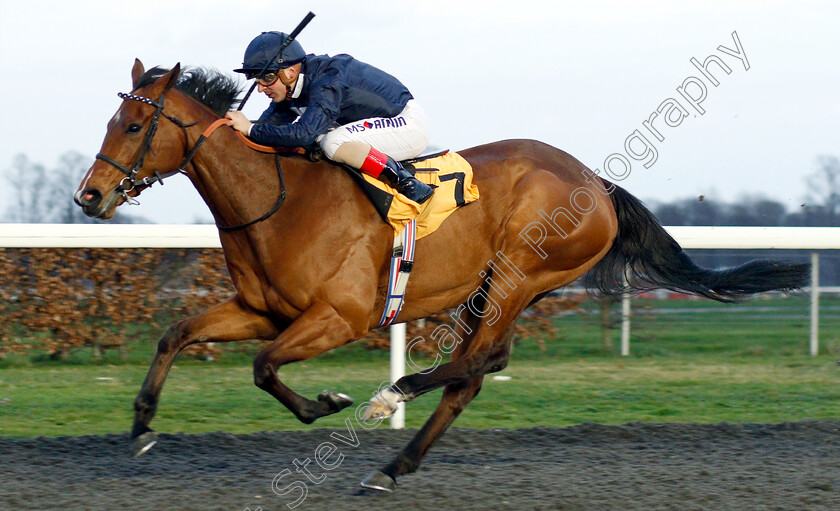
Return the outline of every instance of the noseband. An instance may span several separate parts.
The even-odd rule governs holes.
[[[183,162],[179,166],[177,170],[162,176],[156,169],[152,175],[138,180],[136,176],[143,164],[147,153],[151,150],[151,144],[158,127],[160,116],[165,117],[184,130],[187,139],[186,129],[196,125],[200,120],[187,125],[175,117],[169,115],[164,112],[165,93],[162,93],[157,102],[149,98],[129,93],[117,93],[124,100],[133,100],[154,106],[156,109],[139,151],[130,169],[104,154],[99,153],[94,157],[113,166],[126,175],[117,186],[116,191],[122,194],[128,204],[140,204],[137,200],[127,194],[139,185],[144,189],[156,182],[163,184],[163,179],[177,172],[186,174],[186,167],[191,161],[202,144],[215,128],[219,126],[218,121],[207,131],[200,136],[193,147],[188,151]],[[281,186],[281,192],[276,203],[267,213],[256,219],[248,222],[232,226],[223,226],[216,224],[221,231],[231,231],[241,229],[262,221],[266,219],[276,212],[285,200],[286,190],[279,155],[275,154],[275,162]]]

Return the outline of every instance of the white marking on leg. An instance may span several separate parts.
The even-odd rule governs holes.
[[[365,411],[364,416],[364,420],[368,420],[382,418],[391,416],[396,412],[398,403],[405,400],[405,396],[393,390],[389,387],[381,391],[371,399],[370,404]]]

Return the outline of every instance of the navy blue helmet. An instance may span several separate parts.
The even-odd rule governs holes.
[[[283,50],[282,55],[277,59],[273,59],[288,35],[279,31],[263,32],[251,41],[244,54],[244,60],[242,68],[233,71],[246,74],[251,79],[261,72],[274,72],[280,69],[289,67],[304,60],[306,53],[300,44],[295,39]]]

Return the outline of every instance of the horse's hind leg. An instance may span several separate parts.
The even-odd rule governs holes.
[[[479,376],[466,381],[450,384],[445,387],[441,401],[433,414],[406,447],[401,451],[399,455],[381,470],[372,473],[362,481],[361,487],[389,492],[396,488],[396,479],[399,475],[414,472],[430,448],[454,421],[460,413],[479,392],[482,384],[483,376]]]
[[[430,391],[492,372],[499,371],[505,366],[514,323],[520,314],[536,295],[525,291],[518,296],[508,296],[504,305],[508,308],[503,311],[497,306],[503,299],[495,295],[499,293],[486,282],[479,288],[483,292],[467,307],[462,305],[455,314],[459,316],[457,332],[467,331],[472,335],[464,336],[459,333],[456,340],[459,349],[453,352],[451,361],[440,365],[431,370],[405,376],[379,393],[369,402],[363,417],[367,420],[391,415],[400,401],[409,401]],[[499,314],[491,316],[488,312],[492,308]]]
[[[414,472],[418,467],[428,451],[480,391],[484,374],[465,380],[456,381],[445,386],[440,403],[432,415],[400,454],[380,471],[370,474],[360,485],[365,488],[387,491],[393,491],[396,487],[396,478],[403,474]],[[484,367],[488,368],[488,372],[501,370],[506,366],[510,352],[510,346],[514,331],[514,326],[511,322],[507,329],[493,344],[486,357]],[[470,338],[460,344],[452,356],[453,361],[460,359],[467,350]]]
[[[135,416],[131,437],[133,441],[133,456],[140,456],[156,443],[156,435],[148,426],[155,414],[161,390],[176,355],[184,348],[192,344],[206,342],[225,342],[242,340],[271,338],[277,335],[278,329],[269,319],[245,308],[234,297],[197,315],[172,325],[158,343],[157,351],[148,373],[134,404]]]

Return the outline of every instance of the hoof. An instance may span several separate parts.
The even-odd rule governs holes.
[[[395,392],[389,388],[386,388],[371,399],[364,411],[362,420],[367,421],[387,418],[394,414],[398,408],[398,403],[404,401],[404,396]]]
[[[341,393],[330,392],[324,389],[317,397],[318,401],[326,402],[333,413],[338,412],[347,407],[353,404],[354,400],[348,395]]]
[[[391,416],[396,412],[396,408],[388,408],[377,403],[369,402],[362,415],[362,419],[364,422],[385,419]]]
[[[367,476],[360,484],[361,488],[370,489],[391,493],[396,489],[397,485],[394,479],[380,471],[375,471]]]
[[[132,445],[132,458],[137,458],[151,449],[157,442],[158,434],[153,431],[149,431],[144,433],[133,440]]]

